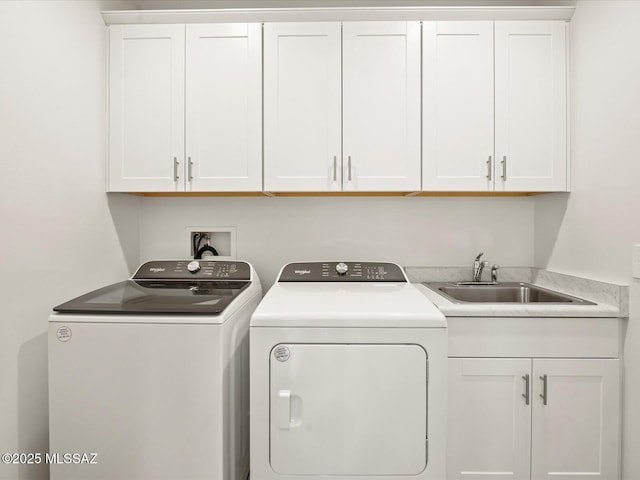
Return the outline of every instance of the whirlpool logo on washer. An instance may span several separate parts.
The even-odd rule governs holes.
[[[150,271],[154,273],[164,272],[166,269],[162,267],[153,267],[149,269],[151,270]]]
[[[311,273],[311,270],[294,270],[294,273],[301,276],[303,275],[307,275]]]

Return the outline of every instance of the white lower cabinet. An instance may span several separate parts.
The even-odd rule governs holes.
[[[532,448],[531,479],[600,479],[613,480],[619,478],[618,454],[619,450],[620,400],[620,368],[618,359],[534,359],[533,364],[533,377]],[[544,386],[546,382],[546,405],[540,395],[545,393]]]
[[[619,478],[620,368],[619,359],[461,358],[449,358],[449,396],[447,454],[447,479],[493,479],[535,480],[561,478],[565,480],[599,479],[614,480]]]
[[[524,382],[521,377],[531,371],[531,359],[497,359],[449,358],[449,386],[447,458],[448,479],[472,478],[477,479],[509,478],[520,479],[529,478],[531,431],[531,408],[520,395],[524,392]]]

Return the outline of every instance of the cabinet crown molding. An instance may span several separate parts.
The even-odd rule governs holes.
[[[137,10],[105,11],[101,14],[106,25],[127,24],[159,24],[259,22],[341,21],[452,21],[475,20],[559,20],[570,21],[575,10],[575,6],[479,6],[475,7],[463,6],[446,7],[426,6],[424,7],[351,7],[329,8],[272,8],[250,9],[196,9],[174,10]]]

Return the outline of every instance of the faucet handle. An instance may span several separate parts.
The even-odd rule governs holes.
[[[498,264],[494,264],[492,267],[491,272],[491,281],[497,283],[498,281],[498,269],[500,268]]]

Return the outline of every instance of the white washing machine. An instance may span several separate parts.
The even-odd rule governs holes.
[[[52,480],[94,479],[115,480],[245,480],[248,473],[249,319],[262,295],[260,282],[254,270],[248,263],[237,261],[156,261],[143,264],[130,280],[100,289],[58,306],[49,319],[49,394],[50,452],[56,455],[50,470]],[[89,454],[84,458],[65,454]]]
[[[250,331],[251,355],[251,480],[297,480],[319,478],[334,480],[374,479],[379,480],[441,480],[445,479],[447,323],[445,318],[428,299],[409,283],[402,269],[396,264],[379,262],[314,262],[288,264],[281,270],[278,281],[269,291],[252,316]]]

